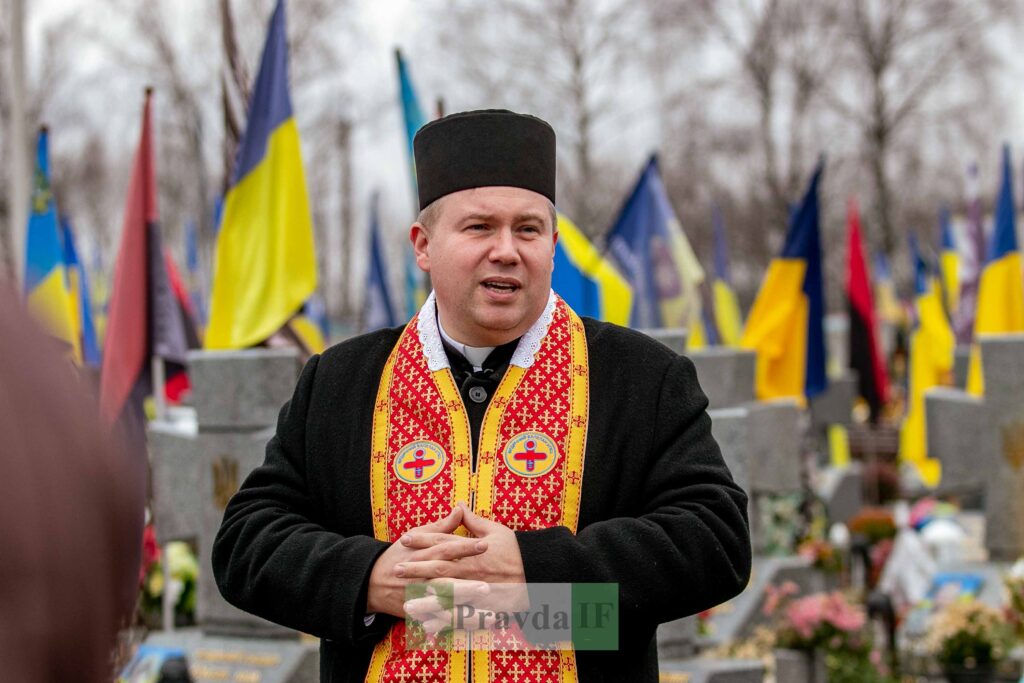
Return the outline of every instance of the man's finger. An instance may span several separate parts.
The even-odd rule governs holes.
[[[404,546],[415,550],[429,548],[437,544],[456,541],[466,541],[467,537],[449,533],[415,531],[411,530],[403,535],[400,540]]]
[[[458,507],[462,510],[462,523],[474,536],[481,537],[486,535],[494,530],[495,526],[504,526],[478,515],[465,505],[460,503]]]
[[[458,562],[447,560],[427,560],[425,561],[406,561],[395,565],[394,570],[395,576],[409,580],[421,579],[426,580],[438,578],[469,578],[464,575],[465,571],[460,569]]]
[[[451,533],[461,524],[465,510],[460,505],[456,505],[447,516],[441,519],[416,528],[417,531]]]
[[[413,552],[410,558],[411,561],[442,560],[456,560],[481,554],[487,550],[487,541],[460,538],[460,540],[441,543]]]

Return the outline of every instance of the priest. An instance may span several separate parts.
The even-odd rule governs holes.
[[[658,681],[655,629],[662,623],[704,610],[737,595],[748,582],[751,557],[745,493],[732,479],[712,434],[707,404],[691,361],[638,332],[579,316],[550,288],[557,231],[555,207],[556,149],[554,129],[538,118],[502,110],[456,113],[425,125],[413,140],[421,214],[409,231],[419,267],[430,275],[433,291],[419,312],[403,327],[370,333],[338,344],[305,364],[292,399],[283,408],[263,464],[251,473],[228,505],[213,551],[214,574],[224,598],[246,611],[321,638],[321,681],[398,681]],[[460,586],[523,586],[534,603],[536,584],[606,584],[617,594],[617,641],[609,650],[579,650],[569,641],[547,651],[523,644],[514,630],[457,631],[417,648],[406,625],[408,586],[442,579]]]

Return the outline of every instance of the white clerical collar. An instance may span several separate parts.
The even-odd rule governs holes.
[[[496,347],[492,346],[484,347],[475,347],[464,344],[451,337],[440,322],[438,315],[438,329],[442,338],[463,355],[470,363],[473,367],[473,371],[481,371],[485,360]]]
[[[435,294],[431,292],[417,316],[417,329],[430,372],[451,367],[443,348],[442,337],[438,322]],[[549,291],[548,303],[541,315],[520,339],[509,364],[527,369],[532,367],[537,352],[552,320],[557,299],[553,291]],[[462,346],[445,334],[445,339],[458,348]],[[477,364],[467,356],[471,363]]]

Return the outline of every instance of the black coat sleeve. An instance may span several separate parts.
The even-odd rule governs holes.
[[[661,623],[690,615],[727,600],[742,591],[748,582],[751,564],[751,550],[746,509],[747,496],[733,480],[711,433],[707,398],[700,389],[693,363],[685,357],[675,357],[668,365],[659,390],[649,451],[644,458],[646,472],[638,499],[640,514],[634,517],[617,517],[593,522],[574,535],[564,526],[542,530],[517,532],[527,582],[610,582],[619,584],[620,609],[620,635],[649,634]],[[583,495],[587,495],[587,477],[585,468]],[[621,455],[609,460],[622,463]]]
[[[319,357],[315,355],[303,369],[292,399],[281,410],[275,436],[267,443],[265,461],[248,476],[229,503],[213,547],[212,562],[216,583],[226,600],[239,608],[282,625],[353,647],[378,641],[393,620],[380,614],[369,628],[364,625],[368,579],[373,564],[389,545],[370,536],[346,537],[325,529],[307,486],[306,423]]]

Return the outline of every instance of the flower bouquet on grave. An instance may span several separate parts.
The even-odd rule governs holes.
[[[814,538],[807,538],[798,545],[796,554],[811,561],[813,567],[827,574],[840,574],[843,568],[843,556],[832,544],[825,540]]]
[[[166,547],[166,552],[161,552],[155,541],[152,525],[147,525],[144,537],[141,582],[140,619],[148,627],[157,629],[160,625],[164,591],[168,589],[174,607],[176,627],[195,624],[195,610],[197,591],[198,563],[191,547],[185,542],[171,542]],[[169,586],[165,580],[164,563],[168,564],[170,579]]]
[[[999,610],[971,597],[952,602],[936,612],[932,619],[925,637],[925,646],[928,652],[936,658],[951,683],[987,683],[994,680],[995,666],[1006,654],[1011,642],[1011,627],[1005,615]]]
[[[778,587],[769,587],[763,608],[765,615],[775,615],[775,645],[777,649],[802,652],[806,662],[805,672],[798,675],[805,680],[814,682],[845,683],[871,683],[891,680],[884,669],[880,654],[873,649],[864,608],[839,591],[795,597],[799,589],[791,582],[787,582]]]

